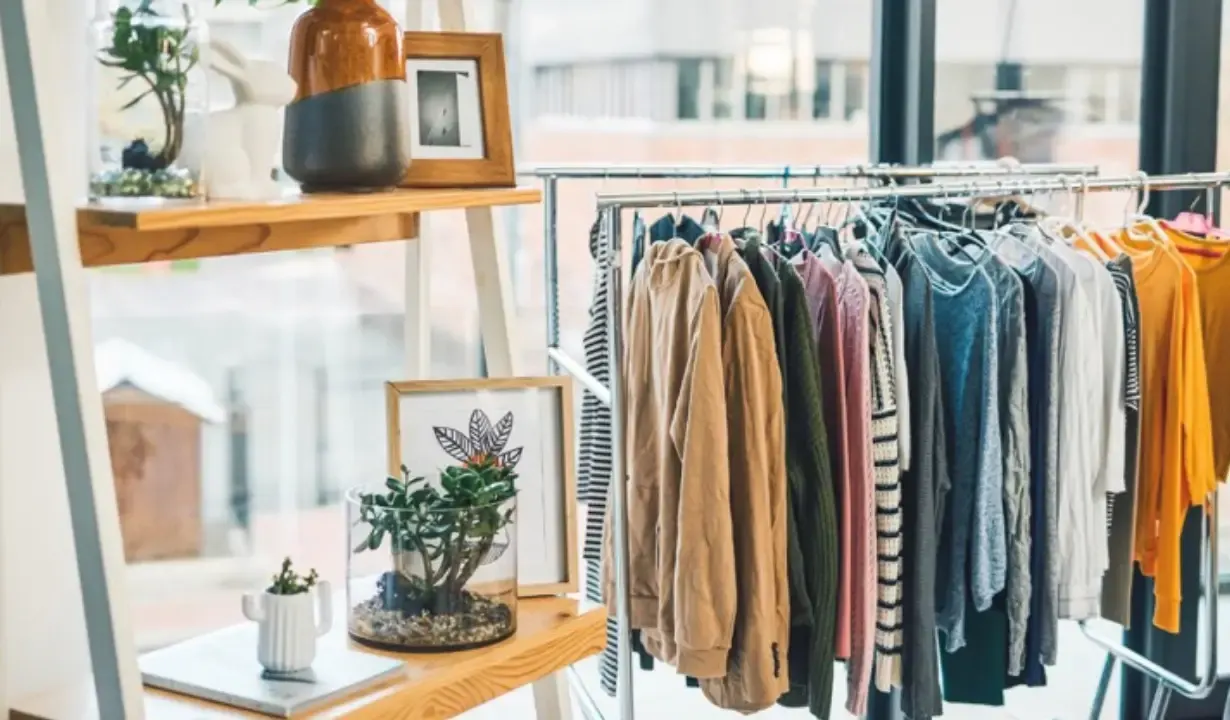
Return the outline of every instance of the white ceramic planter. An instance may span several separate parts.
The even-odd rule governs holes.
[[[289,673],[309,668],[314,660],[317,638],[330,630],[332,619],[330,584],[321,580],[311,592],[289,595],[278,595],[265,592],[260,594],[248,593],[243,596],[243,612],[247,618],[259,624],[258,661],[267,670],[278,673]],[[316,616],[316,602],[319,598],[319,623]]]

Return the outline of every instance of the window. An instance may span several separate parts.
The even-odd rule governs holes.
[[[812,117],[816,119],[830,119],[832,115],[831,103],[832,99],[833,65],[832,61],[818,60],[815,63],[815,74],[812,109]]]
[[[676,61],[677,75],[677,104],[676,111],[678,119],[697,119],[701,116],[699,111],[701,76],[701,61],[694,59]]]
[[[868,66],[864,64],[848,64],[845,68],[845,97],[843,118],[847,121],[851,121],[863,116],[867,110]]]

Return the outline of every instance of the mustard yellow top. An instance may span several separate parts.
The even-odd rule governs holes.
[[[1127,253],[1132,261],[1140,310],[1141,439],[1135,539],[1135,556],[1144,574],[1155,578],[1155,626],[1177,634],[1181,599],[1180,535],[1190,507],[1203,506],[1215,483],[1212,426],[1197,274],[1179,252],[1173,230],[1164,230],[1164,237],[1152,238],[1150,228],[1140,224],[1131,230],[1091,236],[1109,254]]]

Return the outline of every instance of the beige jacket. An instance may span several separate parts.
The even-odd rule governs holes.
[[[787,566],[787,488],[782,380],[777,356],[772,317],[752,275],[729,236],[703,255],[717,286],[722,313],[722,347],[729,443],[730,489],[735,546],[738,605],[733,646],[726,677],[701,681],[703,693],[717,706],[744,712],[754,712],[771,707],[789,687],[787,660],[790,618]]]
[[[654,630],[671,641],[669,651],[658,648],[658,658],[674,664],[681,673],[700,678],[725,677],[735,624],[736,586],[720,317],[717,289],[704,268],[700,254],[681,240],[651,244],[630,286],[626,321],[626,346],[623,359],[624,374],[626,467],[631,621],[633,629]],[[611,533],[613,524],[608,516],[604,556],[605,597],[611,613],[615,611]]]

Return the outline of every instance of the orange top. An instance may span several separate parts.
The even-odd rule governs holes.
[[[1164,245],[1119,230],[1110,237],[1092,236],[1111,255],[1125,250],[1132,260],[1140,309],[1141,438],[1134,554],[1144,574],[1155,578],[1155,625],[1169,632],[1178,632],[1181,591],[1180,535],[1189,508],[1203,504],[1214,485],[1212,433],[1208,396],[1208,383],[1195,274],[1169,242]]]

